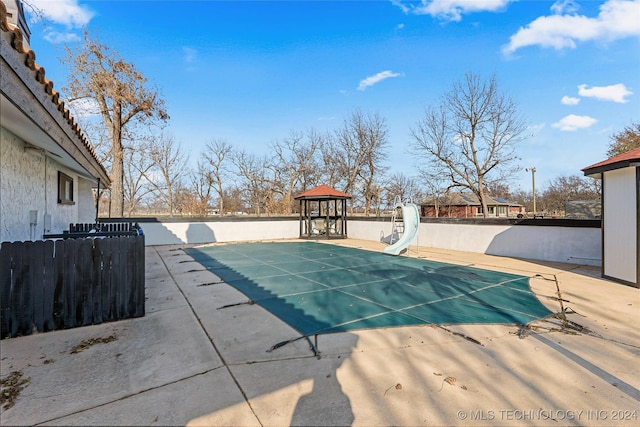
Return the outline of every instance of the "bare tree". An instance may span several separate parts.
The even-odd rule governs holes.
[[[110,137],[111,169],[110,173],[112,182],[110,216],[123,217],[124,209],[124,152],[123,141],[132,137],[131,133],[135,124],[152,123],[156,120],[165,121],[168,117],[165,106],[156,89],[148,87],[147,79],[138,71],[132,63],[125,62],[116,51],[92,38],[85,31],[83,44],[75,49],[66,46],[66,57],[61,61],[69,67],[69,76],[68,89],[71,102],[81,99],[93,99],[97,103],[100,115]]]
[[[578,175],[573,176],[561,176],[550,182],[540,198],[540,203],[544,210],[556,214],[564,213],[566,202],[577,200],[600,200],[601,180],[587,177],[582,177]]]
[[[208,201],[206,191],[206,182],[194,182],[196,175],[192,173],[189,177],[192,180],[188,183],[180,183],[172,189],[173,193],[174,206],[175,212],[179,212],[183,216],[187,215],[191,216],[204,217],[208,215]],[[201,183],[205,188],[197,188]],[[200,192],[204,190],[204,194]]]
[[[209,166],[206,160],[200,159],[197,163],[196,170],[190,174],[191,191],[189,191],[192,201],[191,200],[190,210],[193,214],[204,217],[208,215],[210,202],[211,202],[211,192],[215,184],[214,174],[208,168]],[[184,192],[187,192],[186,188]]]
[[[124,198],[127,216],[131,216],[146,196],[152,193],[153,189],[146,177],[153,165],[152,161],[147,154],[146,150],[138,148],[139,149],[125,149],[124,154]]]
[[[175,210],[174,202],[175,194],[175,189],[179,187],[187,172],[186,164],[187,157],[182,150],[180,144],[175,142],[173,135],[162,134],[151,140],[147,150],[153,166],[145,175],[145,176],[154,188],[155,191],[166,204],[168,208],[169,215],[172,216]]]
[[[611,142],[607,154],[610,157],[635,149],[640,147],[640,121],[624,128],[624,130],[611,136]]]
[[[388,207],[393,207],[395,201],[397,197],[404,201],[410,199],[415,202],[420,202],[417,199],[418,196],[416,180],[401,173],[395,173],[388,178],[387,183],[384,190],[385,196],[384,195],[385,202]]]
[[[492,181],[505,181],[517,170],[515,164],[518,159],[514,148],[523,140],[526,124],[517,114],[516,104],[512,99],[500,93],[495,75],[486,81],[471,73],[467,73],[463,81],[454,83],[453,88],[443,96],[441,103],[436,107],[427,108],[424,117],[410,130],[414,141],[413,150],[417,157],[425,161],[435,160],[444,166],[452,187],[466,188],[475,194],[481,202],[484,216],[487,217],[487,205],[484,191]]]
[[[432,162],[431,167],[427,168],[419,168],[419,172],[426,189],[427,197],[433,201],[435,214],[437,218],[440,214],[440,206],[449,202],[450,198],[451,182],[448,178],[447,170],[442,163]]]
[[[372,192],[375,180],[384,172],[383,167],[385,150],[389,143],[387,133],[386,120],[377,114],[365,115],[359,110],[355,110],[349,119],[345,120],[343,127],[336,132],[335,151],[333,161],[344,178],[343,192],[352,193],[357,189],[356,185],[360,179],[362,189],[360,195],[364,198],[365,206],[365,214],[369,214],[371,198],[369,197]]]
[[[240,186],[247,202],[253,209],[256,215],[260,215],[263,207],[268,206],[272,197],[272,193],[268,185],[268,181],[265,175],[267,161],[263,158],[261,158],[252,153],[248,153],[243,150],[234,152],[232,156],[232,161],[236,169],[235,174],[243,181]]]
[[[345,163],[342,159],[342,152],[337,142],[337,138],[333,135],[328,134],[323,139],[320,148],[322,171],[321,181],[330,187],[335,188],[339,186],[344,190],[344,182],[345,182],[343,170]]]
[[[320,139],[312,130],[306,137],[302,133],[292,132],[288,138],[275,142],[271,147],[273,154],[270,161],[266,165],[270,174],[268,178],[272,192],[276,194],[279,199],[272,209],[276,212],[283,214],[292,214],[294,192],[300,189],[305,190],[307,185],[306,179],[313,180],[317,175],[318,167],[315,154],[319,151]]]
[[[243,190],[238,186],[233,186],[231,187],[227,186],[224,192],[224,203],[225,209],[229,212],[243,212],[247,209],[243,201]]]
[[[224,214],[224,185],[229,179],[230,172],[227,164],[232,161],[231,157],[233,153],[233,148],[231,144],[226,141],[219,139],[214,139],[207,144],[203,156],[207,163],[201,170],[203,173],[207,173],[214,190],[218,196],[218,209],[220,214]]]
[[[320,184],[322,179],[323,172],[322,153],[322,148],[326,140],[327,136],[312,129],[307,134],[307,142],[300,147],[297,151],[296,156],[301,164],[300,173],[300,191],[304,192]]]
[[[383,198],[384,188],[381,183],[375,182],[366,184],[366,188],[367,189],[363,190],[365,202],[365,214],[368,215],[373,211],[375,214],[375,216],[380,216],[380,212],[382,204]]]

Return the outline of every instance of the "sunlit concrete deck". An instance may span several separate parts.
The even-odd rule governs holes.
[[[317,336],[320,358],[315,358],[306,340],[299,340],[270,352],[265,351],[279,342],[298,337],[298,333],[257,305],[240,304],[248,299],[194,262],[177,246],[147,247],[146,259],[147,313],[142,318],[0,341],[2,377],[15,370],[30,380],[12,408],[2,411],[0,425],[415,425],[638,425],[640,401],[640,380],[637,363],[640,352],[640,333],[637,327],[640,296],[638,289],[603,280],[597,267],[523,260],[472,253],[425,248],[405,255],[532,276],[531,287],[543,303],[555,313],[564,308],[569,322],[540,321],[523,330],[515,326],[493,325],[431,326],[390,328]],[[382,243],[349,239],[330,243],[381,251]],[[90,345],[74,355],[70,351],[83,340],[116,336],[114,341]]]

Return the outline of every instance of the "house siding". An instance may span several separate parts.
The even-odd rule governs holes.
[[[637,234],[637,203],[638,191],[636,187],[636,169],[630,167],[622,169],[604,172],[603,182],[604,212],[603,219],[604,223],[603,244],[603,249],[606,261],[603,268],[603,274],[608,277],[620,280],[637,285],[638,251],[636,238]]]
[[[438,215],[436,215],[436,208],[432,205],[423,205],[421,208],[421,215],[424,217],[455,218],[469,218],[482,217],[482,214],[478,213],[479,209],[477,206],[443,205],[440,205],[438,211]],[[498,213],[499,209],[494,206],[494,214],[489,213],[489,217],[515,217],[521,212],[519,207],[510,206],[506,209],[507,213]]]
[[[63,166],[39,150],[25,149],[25,142],[6,128],[0,126],[0,241],[21,241],[41,239],[44,233],[59,233],[68,228],[68,223],[85,222],[92,222],[95,216],[93,209],[93,196],[90,182],[80,177],[70,169]],[[58,204],[57,183],[59,170],[74,179],[74,205],[66,205]],[[29,213],[32,209],[37,211],[37,224],[32,234]],[[51,227],[45,231],[45,214],[51,215]],[[78,206],[84,206],[81,210]]]

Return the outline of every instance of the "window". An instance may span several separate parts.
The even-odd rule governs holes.
[[[73,205],[74,203],[73,197],[74,193],[73,188],[73,179],[69,176],[59,171],[58,174],[58,204],[64,204]]]

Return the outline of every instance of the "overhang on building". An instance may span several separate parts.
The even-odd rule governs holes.
[[[36,55],[28,46],[28,31],[21,3],[16,0],[0,0],[0,190],[0,241],[31,240],[48,232],[60,232],[71,222],[93,222],[97,216],[92,189],[110,186],[110,178],[87,139],[54,88],[54,83],[45,77],[45,68],[36,63]]]

